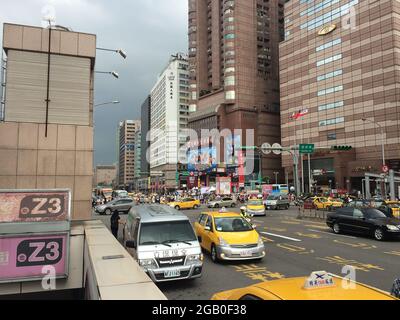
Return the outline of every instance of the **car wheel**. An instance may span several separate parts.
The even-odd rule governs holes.
[[[216,248],[214,244],[212,244],[211,249],[211,258],[214,263],[218,262],[219,259],[218,258],[217,252]]]
[[[233,202],[231,205],[232,208],[236,206],[235,202],[234,204]]]
[[[177,204],[175,207],[176,210],[180,210],[180,208]]]
[[[107,215],[111,215],[111,209],[107,208],[105,211],[106,216]]]
[[[215,204],[214,207],[215,208],[219,208],[219,204]]]
[[[198,205],[195,205],[194,204],[193,209],[197,209],[198,207]]]
[[[376,228],[374,232],[374,238],[379,241],[385,240],[384,239],[384,233],[382,229],[380,228]]]
[[[340,232],[340,227],[338,223],[334,223],[333,227],[333,231],[335,234],[339,234]]]

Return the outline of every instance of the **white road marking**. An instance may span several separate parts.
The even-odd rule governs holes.
[[[293,241],[297,242],[301,242],[303,240],[293,238],[280,235],[278,235],[273,233],[263,232],[259,232],[262,234],[268,235],[270,236],[277,237]]]
[[[253,222],[259,223],[263,223],[265,221],[255,220],[253,218]]]
[[[335,236],[345,237],[355,239],[357,239],[357,237],[345,235],[332,233],[330,232],[316,230],[310,229],[307,230],[314,232],[323,233]]]

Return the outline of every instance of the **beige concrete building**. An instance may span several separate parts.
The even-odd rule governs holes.
[[[313,143],[318,147],[330,147],[336,145],[348,145],[354,147],[351,152],[332,152],[326,151],[315,153],[311,161],[311,170],[319,172],[325,168],[326,174],[313,177],[320,185],[328,185],[330,179],[333,188],[360,189],[365,172],[382,173],[382,157],[381,142],[383,137],[384,142],[386,163],[390,168],[400,171],[400,45],[400,5],[398,1],[386,0],[375,1],[369,0],[354,0],[316,1],[294,0],[285,3],[286,39],[280,46],[281,116],[283,145],[288,146],[300,141]],[[289,120],[294,111],[308,107],[309,113],[297,121]],[[288,156],[283,156],[283,165],[288,172],[292,172],[292,159]]]
[[[255,134],[254,144],[259,145],[265,142],[274,143],[280,143],[279,88],[278,47],[279,41],[283,39],[283,9],[284,0],[257,1],[239,0],[230,1],[224,0],[189,0],[189,62],[191,99],[189,108],[196,111],[189,117],[189,126],[195,130],[206,129],[253,129]],[[273,177],[273,172],[281,169],[281,158],[270,156],[263,156],[262,167],[263,175]],[[220,163],[224,161],[221,151]],[[222,142],[221,149],[225,150]]]
[[[3,76],[4,87],[2,106],[4,106],[0,123],[0,189],[71,188],[73,197],[72,218],[76,220],[91,218],[91,192],[93,169],[93,74],[96,54],[96,35],[52,29],[49,47],[49,29],[5,23],[3,27],[3,64],[5,72]]]
[[[116,182],[117,176],[117,166],[115,165],[97,165],[95,169],[94,176],[94,187],[99,185],[108,186],[113,186],[117,181]]]
[[[140,120],[127,120],[119,122],[119,173],[118,175],[120,187],[128,188],[132,186],[134,182],[135,170],[135,147],[136,143],[141,143],[141,141],[136,141],[135,137],[135,133],[140,130]]]

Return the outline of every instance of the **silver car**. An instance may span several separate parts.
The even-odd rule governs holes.
[[[208,208],[214,208],[231,207],[235,207],[237,204],[236,200],[233,199],[229,197],[225,197],[219,200],[210,201],[208,204]]]
[[[95,207],[95,211],[100,214],[104,214],[108,215],[112,214],[115,209],[119,212],[128,213],[130,209],[134,206],[134,201],[130,198],[122,198],[120,199],[116,199],[109,202],[103,205],[100,205]]]

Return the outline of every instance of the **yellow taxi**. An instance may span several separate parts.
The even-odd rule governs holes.
[[[399,218],[400,220],[400,203],[399,201],[395,201],[385,200],[380,204],[379,209],[384,211],[385,213],[388,212],[396,218]]]
[[[248,287],[220,292],[213,295],[211,300],[398,300],[397,298],[382,290],[356,282],[322,271],[315,271],[308,277],[299,277],[282,279],[263,282]]]
[[[262,198],[253,198],[251,199],[249,199],[246,206],[247,213],[256,216],[262,216],[266,215],[265,207]]]
[[[336,208],[343,207],[343,202],[339,200],[331,199],[333,198],[319,197],[314,197],[313,199],[313,203],[316,209],[326,209],[331,210],[332,208]]]
[[[202,213],[194,225],[195,231],[201,246],[206,251],[210,252],[213,262],[217,262],[220,260],[240,260],[257,259],[261,260],[265,255],[265,249],[263,241],[261,237],[251,224],[238,213],[230,212],[225,212],[223,209],[218,212],[212,212]]]
[[[183,209],[195,209],[199,207],[200,207],[200,200],[192,198],[183,198],[183,199],[176,201],[175,201],[168,203],[169,206],[174,208],[178,210]]]

